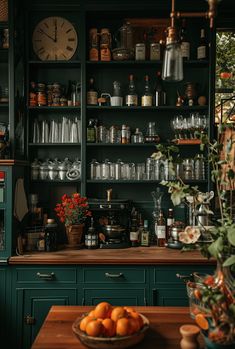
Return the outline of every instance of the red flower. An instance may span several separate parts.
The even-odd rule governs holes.
[[[81,197],[80,193],[73,193],[70,198],[67,194],[63,195],[61,199],[61,203],[57,203],[55,209],[54,209],[61,222],[66,224],[67,225],[75,224],[75,223],[79,224],[84,222],[87,216],[91,216],[91,212],[88,209],[88,205],[87,198],[85,197]]]

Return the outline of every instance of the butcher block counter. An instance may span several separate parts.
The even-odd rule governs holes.
[[[59,265],[70,264],[78,264],[82,265],[95,264],[99,265],[103,264],[107,265],[119,265],[123,264],[128,265],[168,265],[172,264],[177,265],[183,264],[184,265],[191,264],[196,265],[215,264],[213,260],[208,261],[206,258],[202,257],[199,251],[181,252],[183,251],[163,247],[163,248],[152,246],[154,247],[141,247],[121,249],[101,249],[89,250],[85,249],[75,250],[61,250],[54,252],[47,252],[25,253],[24,255],[14,256],[9,259],[9,264],[54,264]]]
[[[150,323],[150,327],[146,333],[145,337],[142,342],[132,348],[140,349],[144,348],[153,349],[180,349],[180,344],[181,336],[179,332],[180,325],[194,323],[189,314],[189,307],[146,307],[135,307],[135,309],[147,317]],[[72,330],[72,325],[76,318],[95,307],[81,306],[52,306],[34,342],[31,349],[80,349],[87,348],[76,337]],[[203,343],[202,338],[199,338],[201,347],[203,347]]]

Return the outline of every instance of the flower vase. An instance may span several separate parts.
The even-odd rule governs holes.
[[[72,224],[74,225],[70,225],[66,226],[66,233],[68,242],[68,246],[66,247],[75,248],[81,246],[82,235],[83,235],[84,224]]]

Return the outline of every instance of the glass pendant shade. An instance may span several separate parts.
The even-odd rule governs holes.
[[[184,80],[183,79],[183,61],[181,51],[180,43],[176,42],[171,42],[166,45],[166,47],[164,55],[162,71],[162,79],[166,81],[172,82],[176,82]]]

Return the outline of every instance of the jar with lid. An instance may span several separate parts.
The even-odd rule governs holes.
[[[160,139],[160,138],[157,133],[156,130],[156,123],[154,122],[149,122],[148,125],[147,132],[146,130],[145,142],[148,143],[159,143]]]
[[[31,179],[33,180],[37,180],[39,178],[39,174],[40,162],[39,163],[38,159],[34,159],[34,160],[31,164]]]
[[[145,43],[137,43],[135,46],[135,60],[145,60],[146,56],[146,48]]]
[[[102,28],[100,34],[100,57],[101,61],[110,61],[111,59],[111,49],[110,51],[111,45],[111,35],[108,28]]]
[[[98,32],[97,28],[91,28],[89,31],[89,47],[90,45],[89,52],[89,60],[92,61],[98,61],[99,59],[98,39]]]
[[[54,220],[55,219],[47,219],[47,223],[44,228],[45,232],[44,238],[45,240],[45,251],[49,252],[58,250],[57,249],[57,225]]]

